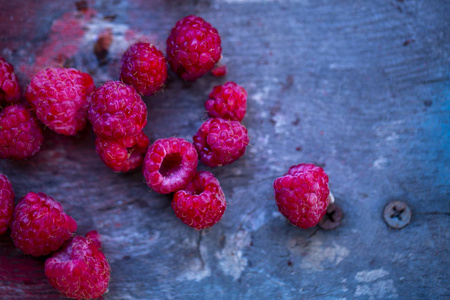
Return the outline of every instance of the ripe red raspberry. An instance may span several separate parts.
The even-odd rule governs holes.
[[[16,76],[14,72],[14,67],[5,60],[4,58],[0,57],[0,104],[3,102],[11,103],[15,103],[19,101],[20,97],[20,89],[18,81]]]
[[[31,114],[29,110],[20,104],[15,104],[7,107],[0,112],[0,158],[20,160],[30,157],[37,153],[40,149],[44,138],[43,135],[42,130],[38,122]]]
[[[246,90],[242,87],[233,82],[228,82],[223,85],[214,87],[212,92],[208,95],[210,99],[205,102],[205,107],[211,117],[220,118],[231,120],[235,120],[241,122],[244,117],[246,112],[247,102],[247,94]]]
[[[154,94],[162,88],[167,77],[167,66],[165,58],[162,52],[152,45],[148,43],[139,42],[131,46],[125,53],[122,59],[122,65],[120,78],[125,83],[132,86],[141,94],[147,96]]]
[[[70,238],[77,228],[77,225],[74,219],[64,213],[63,209],[60,203],[43,193],[38,193],[30,192],[20,200],[14,211],[11,226],[11,237],[15,245],[25,253],[35,256],[47,255],[59,249],[64,242]]]
[[[274,181],[274,188],[276,203],[281,213],[293,224],[304,229],[311,227],[316,226],[326,213],[327,207],[329,203],[328,199],[330,192],[328,185],[328,177],[323,169],[312,164],[300,164],[291,167],[287,173]]]
[[[108,81],[92,94],[92,102],[89,108],[89,120],[93,127],[95,134],[106,139],[120,139],[129,136],[134,136],[140,133],[147,122],[147,109],[145,104],[134,88],[118,81]]]
[[[228,69],[226,65],[222,65],[222,66],[215,67],[211,72],[212,75],[217,77],[221,77],[226,75],[228,71]]]
[[[111,140],[98,137],[96,139],[96,150],[103,162],[114,171],[119,172],[128,172],[141,166],[143,162],[145,154],[149,146],[149,139],[142,131],[138,135],[131,137],[127,137],[116,140]]]
[[[94,82],[90,75],[74,69],[56,68],[48,68],[37,73],[31,81],[27,88],[26,97],[36,111],[37,118],[55,132],[66,135],[74,135],[85,127],[87,118],[87,111],[90,101],[90,95],[95,88]]]
[[[208,166],[213,167],[230,164],[240,158],[245,152],[246,147],[249,143],[249,139],[247,133],[247,129],[237,121],[231,121],[218,118],[211,118],[203,123],[193,138],[195,148],[197,149],[199,157],[202,163]]]
[[[15,196],[10,182],[6,176],[0,173],[0,235],[5,233],[9,227],[12,218],[14,206],[14,198]]]
[[[198,156],[196,151],[192,144],[183,139],[172,137],[173,138],[160,139],[154,142],[149,148],[144,161],[143,172],[147,185],[155,191],[159,193],[165,194],[177,191],[185,187],[195,174],[198,163]]]
[[[179,20],[171,31],[171,33],[167,41],[167,50],[168,62],[170,63],[172,70],[185,80],[193,81],[202,76],[212,69],[221,57],[221,40],[217,30],[200,17],[191,15]]]
[[[189,226],[199,230],[211,227],[219,221],[225,212],[226,206],[225,196],[219,182],[212,173],[204,171],[199,171],[192,180],[192,181],[187,184],[185,188],[176,192],[172,202],[172,207],[174,210],[177,217],[183,222]]]
[[[86,237],[76,236],[65,244],[61,250],[55,253],[45,261],[45,273],[50,284],[59,291],[66,297],[77,299],[94,299],[98,298],[107,292],[111,269],[106,258],[100,248],[101,244],[99,239],[99,235],[96,231],[92,231],[86,234]]]

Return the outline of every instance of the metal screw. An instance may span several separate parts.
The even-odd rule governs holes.
[[[407,204],[401,201],[393,201],[388,203],[385,207],[383,211],[383,217],[386,224],[390,227],[396,229],[400,229],[406,226],[410,223],[412,215],[412,211]]]
[[[332,230],[338,227],[340,224],[343,217],[344,216],[341,207],[334,203],[330,203],[327,208],[327,212],[325,215],[319,223],[319,227],[325,230]]]

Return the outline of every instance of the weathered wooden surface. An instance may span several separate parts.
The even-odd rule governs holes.
[[[58,21],[67,21],[75,10],[72,1],[1,1],[0,5],[0,54],[15,65],[24,90],[35,64],[40,67],[53,63],[58,52],[68,53],[60,63],[90,72],[98,84],[109,79],[117,79],[120,55],[132,41],[142,35],[163,49],[168,33],[177,20],[189,14],[198,14],[213,24],[222,36],[224,61],[229,71],[225,78],[206,76],[193,83],[185,83],[172,74],[164,93],[145,99],[149,110],[146,132],[152,140],[172,136],[190,139],[206,116],[203,104],[212,86],[233,80],[246,88],[249,95],[248,111],[244,120],[252,141],[245,156],[234,164],[211,170],[219,179],[227,197],[228,206],[222,221],[205,232],[195,231],[179,222],[170,206],[170,196],[157,195],[147,187],[140,172],[116,174],[103,165],[94,150],[94,136],[90,127],[75,137],[58,136],[46,129],[44,148],[36,157],[24,162],[0,161],[0,172],[10,177],[18,198],[30,191],[41,191],[53,196],[79,224],[79,235],[96,228],[103,237],[103,249],[113,267],[108,299],[449,299],[450,116],[449,1],[396,1],[229,0],[219,1],[90,1],[98,15],[82,20],[79,33],[75,25],[67,36]],[[330,176],[331,188],[345,214],[344,222],[336,230],[327,232],[319,229],[302,230],[288,224],[278,212],[273,199],[272,182],[292,165],[301,162],[312,162],[322,166]],[[2,299],[55,299],[61,297],[46,281],[43,271],[44,260],[21,255],[6,235],[0,238],[0,294]],[[387,228],[380,214],[385,204],[395,198],[409,203],[413,213],[412,224],[398,231]],[[114,40],[107,65],[99,66],[92,51],[97,35],[107,27],[112,28]]]

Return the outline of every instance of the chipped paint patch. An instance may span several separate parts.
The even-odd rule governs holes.
[[[274,127],[276,133],[278,134],[282,134],[287,135],[289,131],[285,129],[287,128],[286,127],[290,126],[290,123],[287,122],[286,118],[283,114],[279,113],[274,116],[273,117],[273,121],[275,122]]]
[[[387,159],[384,157],[380,157],[374,161],[373,164],[374,168],[379,169],[383,169],[387,162]]]
[[[410,253],[396,252],[393,257],[392,262],[399,263],[407,263],[412,260],[414,256],[412,255],[414,254]]]
[[[268,98],[270,90],[270,87],[268,86],[264,86],[263,88],[248,98],[253,101],[260,105],[264,105]]]
[[[254,144],[256,145],[252,147],[248,147],[249,150],[248,151],[255,154],[260,153],[261,153],[262,150],[266,150],[267,153],[271,153],[272,150],[266,148],[270,141],[270,135],[268,134],[264,134],[266,135],[258,135],[255,140],[256,141],[252,141],[251,145]],[[254,134],[253,131],[253,130],[249,130],[250,134],[250,136],[254,137],[256,135],[256,131]]]
[[[232,276],[234,280],[239,279],[242,273],[245,269],[247,267],[248,261],[244,256],[242,251],[244,247],[248,246],[250,242],[250,238],[249,233],[241,230],[234,235],[227,237],[224,248],[220,252],[216,252],[215,256],[218,259],[221,270],[227,275]]]
[[[274,211],[273,213],[272,211],[272,217],[275,218],[279,218],[281,219],[285,217],[278,211]]]
[[[189,248],[196,248],[198,245],[198,254],[199,256],[192,259],[188,262],[186,269],[183,274],[182,274],[176,278],[181,281],[185,280],[200,281],[210,276],[211,272],[207,259],[207,248],[199,242],[200,240],[186,238],[183,242],[184,245]],[[202,235],[202,233],[199,234]]]
[[[355,277],[355,280],[359,282],[372,282],[376,280],[384,277],[390,274],[389,273],[389,272],[381,268],[382,269],[378,269],[369,271],[362,271],[357,273]]]
[[[357,286],[354,296],[356,297],[363,296],[368,296],[369,299],[394,299],[398,297],[397,290],[394,285],[393,280],[379,280],[389,275],[389,272],[381,268],[380,269],[370,270],[366,270],[358,272],[355,276],[355,281],[362,283],[369,283],[367,284],[361,284]]]
[[[393,280],[383,280],[375,283],[371,285],[358,285],[355,292],[354,297],[361,297],[363,296],[368,297],[369,300],[382,299],[395,299],[398,297],[397,290],[394,285]]]
[[[248,219],[244,224],[244,228],[249,231],[256,231],[265,224],[267,223],[266,214],[267,213],[263,210],[258,210],[248,215],[250,216]]]
[[[177,280],[183,281],[184,280],[200,281],[210,276],[211,276],[211,271],[208,265],[203,265],[202,261],[198,258],[194,258],[190,264],[190,269],[178,277]]]
[[[333,243],[333,245],[329,247],[322,247],[322,241],[318,240],[313,240],[307,247],[307,251],[300,263],[300,268],[309,271],[323,271],[325,267],[330,265],[337,266],[343,259],[349,255],[350,251],[346,247],[338,245],[337,243]]]

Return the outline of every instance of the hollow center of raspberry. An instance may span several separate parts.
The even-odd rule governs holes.
[[[181,169],[182,156],[178,153],[171,153],[166,156],[163,160],[161,166],[159,170],[160,174],[165,177],[169,176]]]
[[[126,148],[128,157],[130,157],[132,154],[134,150],[134,147],[128,147]]]
[[[199,195],[205,190],[203,186],[196,186],[194,191],[194,195]]]

